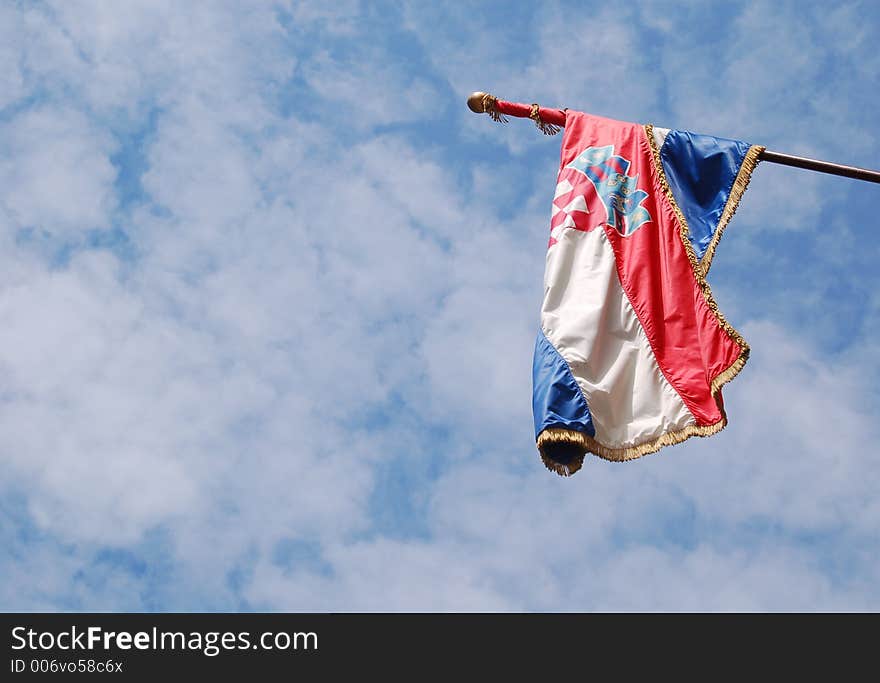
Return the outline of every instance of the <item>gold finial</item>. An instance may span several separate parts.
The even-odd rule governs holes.
[[[490,94],[478,91],[471,94],[467,100],[468,107],[475,113],[486,113],[495,121],[507,123],[507,117],[500,113],[497,106],[497,98]]]
[[[485,113],[485,108],[484,99],[487,93],[476,91],[471,94],[467,99],[467,104],[470,110],[476,113]]]

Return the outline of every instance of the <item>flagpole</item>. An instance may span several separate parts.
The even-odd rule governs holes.
[[[544,134],[554,134],[565,125],[565,110],[541,107],[536,104],[526,104],[504,101],[484,92],[474,92],[467,99],[468,106],[474,113],[485,113],[497,121],[506,122],[506,116],[521,118],[531,118]],[[878,183],[880,183],[880,171],[845,165],[786,154],[768,150],[764,150],[759,157],[762,161]]]

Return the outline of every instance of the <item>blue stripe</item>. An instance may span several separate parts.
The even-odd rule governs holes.
[[[571,372],[569,366],[540,329],[536,341],[533,364],[533,412],[536,436],[549,427],[565,428],[595,436],[595,431],[587,403]]]
[[[744,142],[674,130],[669,132],[660,151],[661,161],[675,200],[687,220],[690,233],[689,238],[698,259],[702,259],[713,236],[737,175],[750,146]]]

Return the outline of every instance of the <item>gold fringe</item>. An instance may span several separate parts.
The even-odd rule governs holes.
[[[711,381],[710,389],[714,395],[725,384],[734,378],[744,366],[748,358],[750,349],[743,337],[728,323],[719,309],[715,301],[705,275],[688,238],[689,231],[686,219],[676,202],[663,169],[658,148],[653,133],[653,126],[647,123],[644,127],[649,145],[653,154],[654,164],[661,187],[680,223],[680,237],[684,246],[694,274],[705,301],[723,329],[740,348],[740,354],[734,362]],[[758,152],[753,157],[754,161],[743,181],[744,185],[737,198],[741,197],[751,171],[756,163]],[[733,205],[731,213],[736,209]],[[723,408],[722,415],[725,420]]]
[[[539,113],[539,106],[536,102],[531,105],[531,110],[529,116],[535,123],[537,128],[545,135],[555,135],[560,131],[560,127],[542,120]]]
[[[589,438],[577,431],[558,428],[551,428],[542,431],[537,440],[537,446],[543,463],[547,469],[563,476],[570,476],[581,469],[587,449],[584,440]],[[563,464],[550,457],[546,449],[553,444],[562,444],[571,445],[581,449],[580,453],[573,458],[569,463]]]
[[[562,476],[569,476],[581,469],[586,454],[591,453],[608,461],[622,462],[638,458],[657,451],[664,447],[680,443],[694,436],[704,437],[719,433],[728,423],[718,392],[740,372],[748,360],[750,349],[745,340],[726,320],[716,304],[702,267],[688,238],[688,226],[685,218],[676,202],[663,169],[651,124],[643,126],[652,154],[659,182],[679,222],[681,239],[691,264],[694,275],[706,303],[724,330],[740,348],[740,353],[732,364],[711,380],[710,389],[721,411],[721,419],[710,425],[689,425],[678,431],[666,433],[648,442],[622,448],[610,448],[599,443],[592,437],[577,431],[557,428],[543,430],[536,441],[544,466]],[[763,148],[754,145],[749,151],[735,182],[722,217],[723,224],[719,221],[719,230],[726,226],[736,209]],[[549,449],[558,444],[572,446],[579,450],[568,463],[557,462],[549,455]]]
[[[765,150],[763,146],[751,145],[742,163],[719,221],[714,234],[700,263],[701,268],[704,276],[708,274],[714,255],[716,247],[722,236],[725,228],[737,210],[742,196],[747,188],[754,170],[760,160],[760,155]]]
[[[483,96],[482,101],[484,112],[488,114],[493,120],[504,124],[508,123],[509,119],[497,109],[497,97],[487,93]]]
[[[741,345],[741,353],[732,365],[715,377],[710,384],[710,392],[714,395],[727,383],[737,376],[747,362],[750,353],[750,349],[746,343],[744,350]],[[716,402],[718,398],[716,395]],[[724,413],[722,408],[722,415]]]
[[[637,445],[621,448],[609,448],[597,442],[594,438],[580,432],[558,428],[550,428],[542,431],[537,440],[537,445],[544,464],[548,469],[562,476],[570,476],[581,468],[586,454],[590,453],[607,460],[615,462],[626,462],[656,452],[662,448],[680,443],[693,436],[706,437],[721,431],[727,424],[726,416],[722,416],[721,420],[711,425],[689,425],[678,431],[665,433],[650,441]],[[568,464],[563,464],[556,461],[548,454],[549,447],[557,444],[564,444],[581,448],[581,453]]]

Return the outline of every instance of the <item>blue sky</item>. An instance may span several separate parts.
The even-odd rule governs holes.
[[[761,164],[718,250],[710,278],[719,307],[753,347],[749,365],[724,391],[730,424],[724,431],[624,465],[590,459],[575,477],[562,480],[544,469],[535,451],[530,409],[531,355],[538,320],[549,215],[560,143],[519,120],[502,127],[465,109],[470,91],[745,140],[773,150],[880,168],[876,115],[880,102],[879,9],[871,2],[498,3],[216,2],[8,2],[0,5],[0,493],[0,608],[7,610],[880,610],[880,451],[880,284],[876,185]]]

